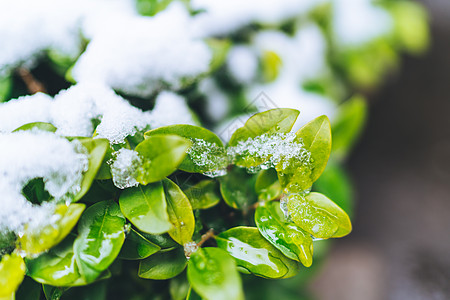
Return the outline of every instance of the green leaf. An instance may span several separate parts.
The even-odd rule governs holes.
[[[269,201],[277,198],[282,194],[282,189],[280,183],[278,179],[276,169],[268,169],[260,171],[257,177],[255,185],[255,190],[258,195],[258,198],[262,200]]]
[[[352,225],[348,216],[343,210],[332,201],[320,193],[313,192],[304,197],[298,194],[293,194],[288,197],[288,208],[291,218],[297,225],[317,238],[333,238],[342,237],[350,233],[352,229]]]
[[[210,154],[212,160],[216,156],[225,155],[225,149],[221,140],[212,132],[202,127],[195,126],[191,125],[172,125],[170,126],[160,127],[149,131],[145,133],[146,138],[156,135],[165,134],[176,135],[193,141],[195,146],[195,140],[202,140],[212,145],[208,149],[214,148],[216,151]],[[181,164],[178,167],[178,169],[188,172],[195,173],[201,173],[209,171],[212,171],[211,166],[207,165],[200,165],[195,163],[195,159],[188,152]]]
[[[243,300],[244,298],[241,279],[236,267],[236,263],[230,255],[222,249],[208,247],[210,248],[201,248],[191,255],[188,265],[187,274],[189,282],[195,291],[203,298],[207,300],[229,300],[227,299]]]
[[[253,203],[257,200],[257,196],[255,192],[253,182],[252,180],[254,176],[247,173],[245,169],[234,167],[230,169],[227,175],[219,178],[220,186],[220,191],[225,202],[231,207],[237,209],[246,209]]]
[[[136,177],[138,182],[144,185],[164,179],[167,176],[174,172],[181,163],[186,155],[186,152],[192,144],[190,140],[174,135],[152,135],[138,145],[135,149],[139,154],[142,159],[142,168],[140,168]]]
[[[77,138],[88,151],[89,155],[89,163],[88,170],[83,176],[81,184],[81,191],[74,197],[74,201],[80,200],[89,190],[95,178],[102,163],[108,148],[109,148],[109,140],[105,139],[81,138]]]
[[[47,285],[44,284],[43,287],[44,294],[47,300],[60,300],[63,294],[68,288],[66,287],[58,287]]]
[[[338,115],[332,126],[332,141],[333,139],[332,149],[333,155],[341,159],[346,157],[348,153],[360,135],[365,123],[367,115],[367,105],[365,99],[361,96],[354,96],[340,106]]]
[[[294,109],[281,108],[279,109],[273,109],[260,113],[258,113],[249,118],[243,127],[237,129],[233,134],[229,142],[229,146],[236,146],[239,141],[243,141],[266,133],[270,134],[277,133],[285,133],[290,132],[299,114],[299,111]]]
[[[189,200],[179,187],[175,183],[168,179],[163,179],[163,185],[167,203],[167,209],[170,221],[175,226],[167,232],[176,242],[182,245],[192,240],[192,238],[195,228],[195,221],[192,207]]]
[[[168,234],[154,235],[156,234],[150,234],[143,232],[139,232],[142,236],[151,242],[157,245],[163,249],[166,250],[173,248],[175,248],[179,246]]]
[[[24,233],[18,240],[19,247],[29,256],[36,255],[46,251],[61,242],[70,232],[76,224],[85,208],[85,204],[74,203],[67,207],[65,204],[58,205],[53,215],[55,221],[50,224],[43,227],[38,230],[35,228],[25,228]]]
[[[264,51],[261,59],[263,76],[265,81],[267,82],[271,82],[275,80],[278,76],[283,63],[280,57],[276,52],[272,51],[266,51],[268,50]]]
[[[10,96],[13,84],[13,77],[9,74],[5,74],[1,77],[0,78],[0,103],[4,102],[10,98]]]
[[[298,263],[286,257],[277,249],[265,239],[261,235],[256,227],[235,227],[219,234],[216,238],[218,247],[225,250],[236,259],[237,265],[258,276],[269,278],[285,278],[293,276],[298,272],[300,267]]]
[[[9,297],[14,294],[23,280],[25,275],[25,264],[23,259],[19,254],[15,253],[3,255],[0,262],[0,297]]]
[[[173,227],[168,214],[167,209],[166,198],[164,192],[163,186],[161,182],[156,182],[145,186],[141,186],[125,189],[120,196],[119,200],[120,208],[124,215],[128,219],[140,230],[148,233],[157,234],[165,233]]]
[[[329,158],[331,150],[331,127],[330,122],[327,116],[323,115],[308,123],[298,130],[296,134],[298,138],[302,139],[305,148],[311,152],[311,158],[312,158],[314,167],[311,174],[311,181],[313,182],[318,179],[325,168]]]
[[[153,16],[157,14],[159,12],[164,10],[172,1],[173,0],[136,0],[136,8],[139,13],[140,14],[146,16]]]
[[[112,201],[103,201],[90,206],[83,214],[78,225],[78,230],[79,234],[74,244],[74,251],[80,271],[87,280],[91,281],[98,277],[98,274],[106,270],[118,255],[124,242],[125,236],[124,231],[125,219],[116,203]]]
[[[305,125],[296,133],[298,142],[302,142],[305,149],[310,152],[310,163],[305,165],[304,163],[300,161],[289,168],[284,170],[277,170],[280,183],[284,190],[290,193],[299,193],[311,187],[313,183],[317,180],[325,168],[331,152],[331,134],[330,123],[328,117],[324,115],[313,120]]]
[[[206,40],[206,42],[210,49],[213,55],[210,64],[210,72],[213,72],[223,65],[227,58],[227,55],[232,45],[231,41],[230,40],[222,39],[215,39],[211,38]]]
[[[313,245],[311,236],[293,223],[287,220],[280,208],[280,202],[268,202],[261,205],[256,209],[255,216],[255,222],[262,236],[285,255],[289,258],[300,262],[307,267],[311,266],[312,262]]]
[[[170,294],[172,300],[185,300],[190,288],[189,282],[187,280],[186,275],[185,273],[181,273],[181,274],[174,278],[170,280],[169,286],[169,290]]]
[[[127,235],[123,246],[119,254],[119,258],[123,259],[132,260],[144,259],[157,252],[161,249],[159,246],[149,241],[135,230],[131,229]]]
[[[22,131],[26,131],[35,129],[43,131],[52,132],[56,132],[57,128],[53,125],[49,123],[41,122],[31,122],[33,123],[28,123],[21,126],[14,130],[12,131],[15,132]]]
[[[81,284],[85,284],[86,282],[80,274],[73,251],[74,236],[69,236],[61,243],[47,252],[34,259],[26,261],[27,270],[27,274],[36,281],[45,284],[56,286],[71,286]]]
[[[95,179],[100,180],[104,180],[111,179],[112,177],[110,165],[108,163],[113,157],[112,153],[114,151],[111,146],[109,146],[106,152],[102,162],[96,175]]]
[[[179,247],[171,251],[157,253],[141,261],[139,265],[139,269],[138,273],[139,277],[147,279],[160,280],[164,280],[169,279],[176,276],[182,272],[185,268],[187,264],[187,260],[185,256],[184,251],[182,247]]]
[[[350,216],[351,220],[353,215],[354,209],[354,198],[352,181],[344,168],[338,164],[330,161],[327,166],[325,170],[318,180],[314,183],[313,188],[314,191],[319,192],[326,195],[330,198]]]
[[[213,180],[203,180],[186,190],[185,193],[191,203],[193,209],[207,209],[212,207],[216,205],[220,202],[220,197],[218,194],[219,185],[218,187],[217,181]]]

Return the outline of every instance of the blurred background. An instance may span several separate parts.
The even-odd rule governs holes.
[[[336,241],[324,265],[310,287],[314,294],[320,299],[450,299],[450,240],[448,231],[450,227],[450,119],[448,115],[450,111],[450,2],[446,0],[422,1],[430,12],[431,32],[431,46],[427,54],[419,58],[404,55],[401,71],[387,80],[380,90],[370,96],[370,110],[367,127],[348,162],[349,172],[356,185],[356,210],[353,224],[355,229],[349,237]]]

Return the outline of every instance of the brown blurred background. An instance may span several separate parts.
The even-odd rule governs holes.
[[[312,293],[322,300],[357,300],[450,299],[450,77],[450,0],[423,0],[430,12],[432,32],[432,47],[426,56],[419,58],[404,57],[402,68],[379,92],[371,97],[370,117],[364,134],[347,165],[357,189],[357,206],[353,232],[349,237],[335,242],[325,265],[311,286]]]

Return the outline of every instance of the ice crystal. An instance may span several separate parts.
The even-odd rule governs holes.
[[[135,177],[136,173],[141,166],[142,162],[137,152],[129,149],[122,148],[118,151],[114,153],[114,158],[109,161],[111,169],[112,179],[115,186],[121,189],[132,187],[139,185]]]

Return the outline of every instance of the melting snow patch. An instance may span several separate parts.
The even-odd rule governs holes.
[[[0,201],[1,205],[0,216],[0,232],[12,231],[19,232],[26,223],[33,227],[45,224],[52,213],[51,207],[58,202],[65,201],[70,201],[71,197],[80,191],[80,186],[83,172],[87,170],[88,164],[88,157],[80,143],[75,141],[71,142],[52,133],[37,131],[21,131],[16,133],[6,134],[0,134],[0,143],[2,147],[0,151]],[[37,178],[43,178],[45,188],[54,199],[41,205],[31,204],[22,194],[23,187],[31,180]]]

